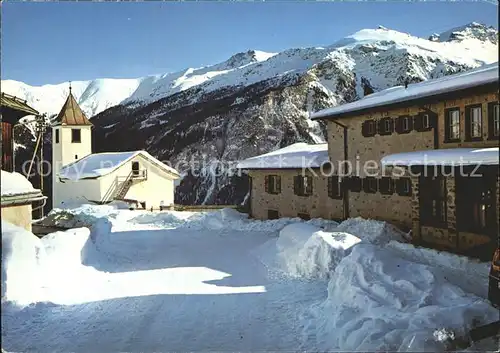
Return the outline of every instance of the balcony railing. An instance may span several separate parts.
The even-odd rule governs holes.
[[[147,170],[145,169],[141,170],[132,170],[131,177],[133,179],[140,179],[144,180],[147,179]]]

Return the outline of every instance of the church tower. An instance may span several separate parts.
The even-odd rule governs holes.
[[[52,164],[53,186],[53,205],[56,206],[58,185],[59,181],[57,175],[61,168],[92,153],[91,146],[92,146],[91,133],[92,124],[81,109],[73,95],[70,84],[69,90],[69,94],[61,110],[57,116],[52,126]]]

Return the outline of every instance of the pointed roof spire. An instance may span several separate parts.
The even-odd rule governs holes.
[[[71,83],[70,81],[69,89],[69,93],[66,101],[58,115],[55,120],[55,125],[93,125],[86,116],[78,104],[72,93]]]

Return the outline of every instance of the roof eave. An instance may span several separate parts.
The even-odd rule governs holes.
[[[421,104],[431,104],[443,99],[452,98],[451,96],[470,94],[473,90],[481,89],[481,92],[473,92],[476,93],[484,93],[484,91],[488,91],[496,89],[498,92],[498,78],[497,80],[461,89],[453,90],[436,94],[431,94],[426,96],[390,103],[383,103],[371,107],[358,109],[340,113],[314,117],[309,118],[312,120],[334,120],[362,115],[373,112],[386,111]]]

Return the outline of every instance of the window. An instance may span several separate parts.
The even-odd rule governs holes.
[[[498,139],[500,135],[500,114],[499,109],[500,105],[497,102],[493,102],[488,104],[488,122],[489,138],[492,139]]]
[[[55,129],[55,142],[56,144],[59,143],[59,129]]]
[[[371,137],[375,135],[376,133],[375,125],[375,121],[373,120],[366,120],[362,125],[362,135],[365,137]]]
[[[297,216],[302,219],[305,220],[310,220],[310,215],[306,213],[298,213]]]
[[[456,179],[456,193],[457,219],[457,228],[462,231],[485,234],[497,235],[496,228],[495,193],[496,175],[487,175],[483,173],[483,177],[471,177],[459,175]]]
[[[277,175],[269,175],[265,177],[265,189],[267,193],[272,194],[279,194],[281,191],[281,177]]]
[[[268,210],[268,219],[271,220],[278,219],[279,217],[279,212],[276,210]]]
[[[430,121],[429,114],[423,114],[422,117],[422,126],[425,130],[426,129],[430,128]]]
[[[482,135],[482,109],[481,105],[472,106],[466,107],[466,114],[465,118],[466,124],[466,137],[468,140],[481,139]]]
[[[410,178],[406,177],[401,177],[403,178],[400,178],[395,181],[395,185],[396,193],[401,196],[409,196],[412,194],[411,189],[411,182]]]
[[[342,199],[341,181],[340,180],[338,176],[332,176],[328,178],[328,195],[330,198],[337,199]]]
[[[72,138],[71,142],[74,143],[81,143],[81,130],[79,129],[72,129]]]
[[[399,117],[395,119],[395,131],[398,133],[409,133],[413,128],[413,119],[409,116],[399,116]]]
[[[460,141],[460,109],[450,109],[446,110],[445,123],[445,139],[447,142]]]
[[[135,176],[139,176],[140,172],[140,166],[138,161],[133,161],[132,164],[132,175]]]
[[[294,177],[294,191],[295,195],[302,196],[308,196],[312,195],[313,191],[313,180],[311,176],[304,176],[300,175]]]
[[[383,177],[379,179],[379,190],[381,194],[389,195],[394,193],[394,184],[392,178],[388,177]]]
[[[409,117],[403,117],[402,124],[403,131],[408,131],[409,129]]]
[[[446,227],[446,179],[442,176],[421,176],[419,186],[420,213],[421,223],[424,225],[440,227]]]
[[[393,123],[393,119],[391,118],[384,118],[380,120],[379,119],[378,126],[379,134],[382,135],[391,135],[394,129]]]
[[[420,132],[429,131],[435,126],[436,116],[435,114],[427,112],[422,112],[413,117],[413,127],[415,130]]]
[[[366,193],[376,193],[378,189],[378,185],[377,180],[375,177],[367,177],[363,179],[363,191]]]

